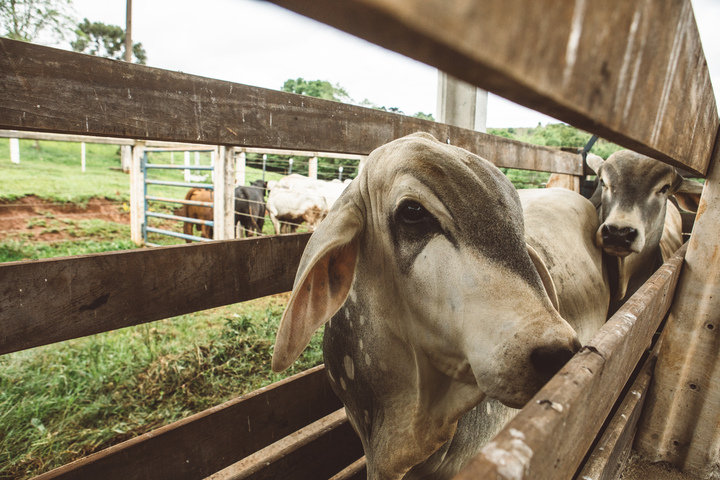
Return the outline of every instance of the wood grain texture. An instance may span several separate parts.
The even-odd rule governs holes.
[[[202,479],[315,421],[337,410],[342,404],[332,390],[327,380],[324,366],[319,366],[226,403],[109,448],[39,476],[35,480],[63,479],[92,480],[131,480],[135,479],[172,480],[191,480]]]
[[[310,233],[214,242],[33,261],[4,263],[0,268],[0,354],[20,350],[252,299],[291,290],[299,261]]]
[[[579,474],[577,478],[581,479],[604,480],[618,480],[630,455],[637,425],[657,359],[657,354],[660,348],[657,344],[643,366],[641,370],[599,440]]]
[[[577,155],[411,117],[314,98],[178,73],[0,38],[0,128],[49,132],[236,146],[271,148],[366,155],[376,148],[397,138],[419,131],[430,132],[442,141],[468,149],[499,166],[582,175],[582,165]]]
[[[463,480],[482,478],[513,479],[568,479],[572,478],[593,442],[599,430],[670,306],[686,248],[684,245],[674,257],[664,264],[646,283],[598,332],[591,340],[518,414],[454,479]]]
[[[708,70],[689,0],[654,2],[643,0],[612,0],[605,2],[566,0],[350,0],[339,2],[332,0],[270,0],[274,3],[435,67],[467,82],[657,159],[701,173],[706,171],[719,121]]]
[[[363,449],[359,438],[352,428],[343,409],[289,436],[290,442],[277,448],[273,445],[267,448],[267,455],[246,474],[241,474],[233,478],[239,480],[272,480],[280,478],[291,478],[295,480],[312,480],[329,478],[344,470],[363,456]]]
[[[709,176],[704,189],[686,256],[686,265],[678,285],[676,299],[670,312],[656,369],[639,427],[635,449],[650,462],[668,461],[697,478],[718,478],[720,465],[720,362],[720,296],[718,289],[720,282],[720,250],[718,233],[720,229],[720,140],[719,136]]]

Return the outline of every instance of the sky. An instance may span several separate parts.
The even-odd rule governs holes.
[[[302,77],[307,80],[325,80],[343,87],[357,103],[367,99],[378,106],[395,107],[411,116],[418,112],[431,113],[437,118],[437,73],[436,69],[271,4],[256,0],[134,0],[133,5],[132,37],[134,42],[141,42],[146,50],[150,66],[255,86],[279,90],[287,79]],[[695,13],[716,96],[720,90],[720,30],[716,27],[720,19],[720,0],[692,0]],[[514,127],[530,127],[558,121],[491,94],[488,101],[487,126],[491,128]],[[125,27],[126,0],[72,0],[78,20],[86,19]]]

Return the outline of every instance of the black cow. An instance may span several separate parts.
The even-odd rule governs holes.
[[[261,235],[265,218],[265,195],[267,191],[267,182],[261,180],[257,180],[248,186],[238,186],[235,190],[235,226],[239,222],[242,226],[243,236]]]

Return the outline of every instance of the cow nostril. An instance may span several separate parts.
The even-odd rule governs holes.
[[[541,376],[545,382],[553,376],[571,359],[576,351],[568,347],[550,347],[544,346],[536,349],[530,354],[530,362],[536,370]]]
[[[609,238],[615,234],[616,230],[614,227],[607,225],[603,225],[601,231],[601,233],[603,240],[608,240]]]
[[[638,235],[638,231],[636,229],[632,228],[626,228],[627,231],[624,236],[625,236],[625,240],[628,245],[635,241]]]

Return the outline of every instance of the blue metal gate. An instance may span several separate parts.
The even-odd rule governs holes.
[[[214,208],[213,202],[205,202],[148,195],[148,185],[160,185],[187,188],[199,188],[214,191],[214,185],[201,183],[165,181],[148,179],[148,171],[153,169],[166,170],[189,170],[214,171],[213,165],[173,165],[148,163],[148,151],[144,151],[141,167],[144,184],[142,231],[144,244],[150,246],[161,246],[157,244],[148,242],[148,233],[155,233],[193,241],[210,241],[211,239],[201,237],[148,226],[148,217],[152,217],[170,220],[175,220],[214,227],[214,222],[210,220],[202,220],[183,216],[153,212],[148,209],[148,201],[153,201],[186,205],[209,207]],[[214,148],[208,149],[187,149],[182,152],[213,152]],[[166,152],[175,150],[152,149],[151,152]]]

